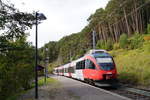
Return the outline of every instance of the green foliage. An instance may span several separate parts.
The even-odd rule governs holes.
[[[39,80],[38,81],[38,85],[41,86],[45,85],[45,83],[46,85],[51,84],[55,84],[59,82],[55,79],[53,78],[46,78],[46,83],[45,82],[45,77],[43,77]],[[36,83],[32,83],[31,88],[34,88],[35,84]]]
[[[29,44],[31,43],[26,42],[27,35],[25,32],[27,29],[32,27],[34,16],[31,14],[20,12],[10,5],[5,4],[2,6],[3,10],[4,11],[0,11],[0,30],[4,33],[0,35],[0,100],[5,100],[16,93],[18,93],[23,90],[30,88],[30,83],[33,78],[34,74],[33,72],[34,70],[34,48]]]
[[[127,48],[128,42],[128,36],[126,34],[122,34],[120,37],[119,44],[121,48]]]
[[[108,39],[105,45],[106,45],[106,50],[112,50],[113,48],[113,41],[112,43],[111,39]]]
[[[96,45],[96,48],[99,49],[105,49],[105,42],[101,40],[99,40]]]
[[[150,34],[150,24],[148,24],[147,29],[147,34]]]
[[[129,42],[130,46],[129,44],[129,49],[136,49],[141,47],[143,43],[144,39],[143,41],[143,36],[138,33],[137,33],[134,35],[130,38],[129,37]]]
[[[62,64],[68,63],[70,60],[74,60],[77,59],[85,54],[85,53],[90,47],[89,43],[90,41],[86,35],[86,33],[90,31],[91,30],[87,27],[85,27],[80,33],[76,33],[69,35],[71,36],[66,36],[61,39],[57,42],[50,42],[43,47],[39,49],[40,61],[41,59],[42,64],[44,64],[44,62],[43,62],[45,58],[46,54],[45,52],[45,48],[48,48],[48,52],[47,56],[49,56],[49,62],[50,64],[56,61],[58,63],[55,66]],[[53,63],[52,66],[49,67],[53,67]]]
[[[53,62],[54,61],[58,58],[58,54],[59,50],[58,46],[58,42],[50,41],[49,43],[45,44],[45,46],[39,49],[39,54],[40,62],[43,66],[45,63],[46,56],[47,57],[49,57],[49,63]],[[48,50],[49,51],[46,51],[46,47]]]
[[[111,40],[110,39],[106,42],[101,40],[98,41],[96,47],[97,49],[101,49],[112,50],[113,49],[113,45]]]
[[[149,52],[145,49],[145,45],[144,47],[143,45],[141,49],[131,50],[124,50],[122,49],[114,50],[110,52],[110,53],[115,56],[114,57],[116,64],[119,76],[118,77],[120,80],[121,81],[129,84],[130,82],[130,84],[139,85],[149,86],[150,85],[150,81],[149,77],[150,73],[150,67],[149,67],[150,65],[149,60],[150,56]]]
[[[0,59],[0,78],[0,94],[3,96],[0,96],[1,99],[3,100],[7,97],[12,95],[20,91],[20,89],[26,89],[30,88],[30,82],[34,75],[33,70],[34,72],[34,67],[33,58],[34,60],[33,52],[33,48],[28,45],[24,43],[26,42],[22,42],[22,40],[15,42],[10,44],[12,44],[12,48],[17,47],[21,47],[17,49],[19,50],[10,50],[4,55],[0,54],[1,58],[3,58],[4,59]]]
[[[113,49],[116,50],[120,48],[119,43],[115,43],[113,46]]]
[[[147,52],[150,52],[150,41],[147,41],[143,43],[143,48],[142,49]]]

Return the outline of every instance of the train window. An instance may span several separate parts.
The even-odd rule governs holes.
[[[79,69],[79,62],[77,62],[76,65],[76,69]]]
[[[94,63],[88,59],[86,61],[86,68],[89,69],[95,69],[96,68]]]
[[[115,67],[114,63],[99,63],[101,69],[103,70],[110,71],[108,70],[113,70]]]
[[[68,68],[66,68],[66,73],[68,73]]]
[[[85,60],[83,60],[82,63],[82,69],[85,69]]]
[[[64,67],[61,72],[64,73]]]
[[[69,67],[68,70],[69,71],[67,72],[74,73],[74,68],[73,67]]]
[[[92,55],[96,58],[103,58],[112,57],[107,53],[96,53]]]
[[[98,64],[102,70],[108,70],[106,71],[113,70],[115,67],[113,60],[111,56],[106,56],[104,57],[96,58],[96,60]]]
[[[85,69],[85,60],[79,62],[77,62],[76,67],[76,69]]]

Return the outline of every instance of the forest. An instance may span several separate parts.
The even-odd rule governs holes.
[[[150,12],[149,14],[150,7],[150,3],[148,0],[142,1],[144,0],[110,0],[105,9],[101,8],[97,9],[95,13],[90,15],[87,20],[89,23],[87,26],[78,33],[72,33],[71,35],[63,37],[63,38],[58,41],[51,41],[41,48],[39,49],[41,62],[43,58],[44,60],[45,52],[45,48],[49,48],[49,54],[48,54],[50,58],[49,61],[50,63],[55,62],[59,64],[64,64],[70,61],[70,59],[74,60],[84,55],[84,53],[90,49],[92,49],[92,31],[95,30],[96,32],[96,37],[95,35],[96,41],[96,47],[98,48],[110,50],[115,49],[113,48],[117,46],[119,47],[120,37],[131,37],[135,35],[139,34],[140,36],[144,34],[148,34],[150,25],[149,26],[150,20]],[[125,47],[129,49],[133,49],[136,47],[129,47]],[[120,44],[121,48],[123,44]],[[130,41],[131,43],[130,44],[132,45],[132,41]]]
[[[100,8],[96,10],[94,14],[91,14],[87,20],[89,22],[87,26],[86,26],[78,33],[72,33],[71,35],[63,37],[63,38],[58,41],[51,41],[41,48],[39,50],[39,55],[40,63],[44,65],[44,60],[43,60],[46,56],[45,48],[48,48],[49,63],[49,70],[52,70],[53,68],[63,64],[65,64],[82,56],[89,50],[93,48],[92,39],[92,35],[93,29],[96,33],[96,37],[95,35],[96,43],[96,48],[99,49],[105,49],[112,54],[113,58],[114,57],[118,67],[118,73],[120,74],[119,78],[124,81],[132,83],[143,84],[150,84],[148,81],[149,80],[148,76],[149,76],[148,71],[146,71],[149,65],[148,60],[150,49],[149,41],[150,39],[150,1],[148,0],[110,0],[106,6],[105,8]],[[136,57],[134,58],[138,61],[132,61],[132,57]],[[138,71],[143,70],[142,72],[137,74],[136,71],[140,72]],[[131,69],[133,70],[131,71],[127,71]],[[144,76],[143,73],[147,73]],[[125,76],[129,76],[126,79]],[[122,67],[125,65],[127,67]],[[127,62],[124,61],[126,60]]]

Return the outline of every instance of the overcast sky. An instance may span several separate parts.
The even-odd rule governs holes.
[[[62,38],[62,37],[70,34],[79,32],[88,24],[87,19],[91,14],[95,12],[95,10],[102,7],[104,8],[108,2],[110,0],[7,0],[14,4],[16,8],[17,8],[21,11],[29,12],[38,11],[44,13],[47,18],[47,20],[43,21],[44,22],[39,25],[38,36],[38,47],[40,47],[49,42],[50,41],[57,41]],[[30,35],[28,39],[29,41],[33,42],[33,46],[34,45],[35,37],[35,29],[34,27],[31,31],[30,29]],[[3,1],[5,0],[1,0]]]

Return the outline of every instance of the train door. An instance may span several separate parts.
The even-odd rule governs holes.
[[[71,76],[72,78],[76,78],[76,72],[75,74],[76,68],[76,62],[74,60],[71,64],[71,68],[70,66],[71,70],[70,68]]]
[[[80,80],[84,80],[83,73],[84,68],[85,70],[85,60],[83,60],[76,63],[76,78]]]

